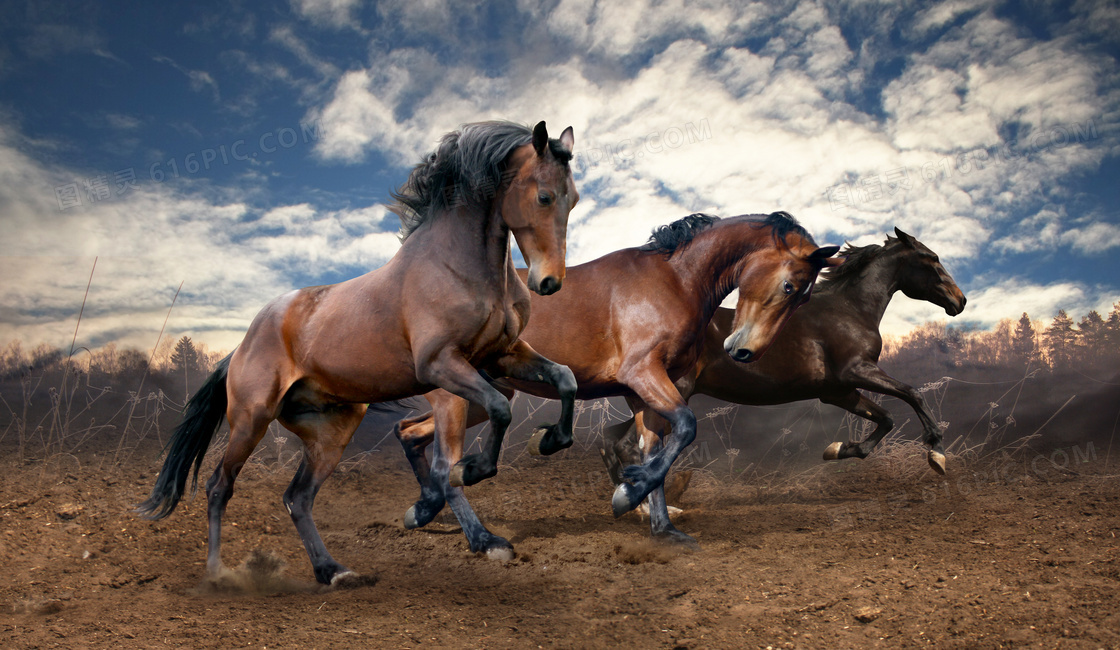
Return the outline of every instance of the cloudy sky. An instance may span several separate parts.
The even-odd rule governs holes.
[[[897,225],[939,252],[970,299],[957,324],[989,328],[1002,318],[1107,311],[1120,296],[1120,128],[1120,10],[1114,2],[780,2],[497,2],[309,0],[286,2],[88,3],[0,2],[0,344],[13,339],[67,346],[97,257],[77,345],[95,346],[114,341],[150,349],[179,285],[183,286],[167,325],[169,337],[187,334],[216,348],[233,348],[262,304],[293,287],[341,281],[383,264],[396,250],[396,219],[383,208],[388,196],[441,135],[466,122],[502,118],[529,124],[545,119],[554,134],[570,124],[576,131],[575,177],[583,198],[570,219],[569,262],[576,263],[643,242],[653,227],[697,210],[725,215],[786,210],[796,215],[822,243],[879,243]],[[895,335],[944,313],[898,296],[883,324]]]

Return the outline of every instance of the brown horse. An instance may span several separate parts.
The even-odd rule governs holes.
[[[193,461],[196,476],[211,439],[224,415],[230,422],[230,440],[223,458],[207,484],[209,526],[207,572],[212,577],[221,574],[220,541],[221,519],[238,473],[274,419],[299,436],[305,444],[304,458],[283,498],[320,582],[329,585],[354,574],[330,557],[312,519],[313,500],[323,481],[330,475],[370,403],[390,401],[442,388],[484,407],[498,431],[509,424],[509,401],[486,381],[481,372],[554,381],[560,392],[574,393],[574,380],[566,368],[551,363],[517,340],[529,316],[529,290],[512,265],[510,233],[530,265],[528,287],[542,295],[558,291],[565,276],[566,222],[578,198],[569,166],[574,138],[571,127],[550,141],[543,121],[533,129],[503,121],[467,125],[445,137],[394,196],[402,225],[402,247],[385,266],[340,284],[295,290],[271,302],[257,315],[240,346],[216,370],[189,403],[186,416],[171,439],[169,453],[151,495],[137,510],[153,519],[169,515],[181,497]]]
[[[650,516],[653,536],[694,544],[668,521],[661,485],[670,465],[695,436],[696,418],[672,383],[697,362],[707,324],[721,301],[736,287],[740,292],[732,329],[720,344],[731,356],[744,362],[761,356],[794,310],[808,299],[820,268],[840,261],[828,259],[839,250],[834,246],[820,248],[791,216],[782,212],[722,219],[694,214],[655,231],[647,246],[616,251],[594,261],[568,269],[568,290],[551,298],[532,298],[533,318],[521,337],[547,357],[569,366],[578,380],[578,399],[624,396],[636,414],[650,408],[673,423],[664,449],[654,454],[641,466],[628,467],[612,503],[616,517],[634,508],[652,491],[661,508]],[[427,394],[434,413],[400,422],[396,431],[423,489],[421,498],[406,514],[406,527],[423,526],[449,501],[473,549],[505,557],[511,548],[508,541],[485,531],[457,486],[470,483],[458,470],[475,462],[478,456],[469,456],[450,468],[461,457],[465,428],[484,420],[484,415],[459,398],[442,390]],[[529,442],[531,452],[550,454],[573,444],[569,427],[538,431]],[[537,380],[518,378],[498,382],[508,396],[514,389],[545,397],[557,398],[557,391]],[[431,467],[422,451],[439,431]],[[496,463],[496,455],[485,462]]]
[[[881,246],[848,247],[840,254],[846,262],[825,272],[810,303],[795,313],[774,343],[766,357],[748,365],[731,362],[719,345],[731,328],[733,312],[720,308],[708,328],[702,353],[696,367],[675,384],[684,396],[703,394],[729,402],[748,405],[771,405],[815,398],[875,422],[876,430],[861,443],[835,442],[824,453],[825,460],[853,457],[866,458],[894,425],[888,412],[858,391],[865,390],[902,399],[915,410],[924,429],[924,441],[930,448],[927,460],[933,469],[944,475],[945,461],[941,431],[918,390],[889,376],[877,365],[882,347],[879,324],[894,293],[900,291],[909,298],[931,302],[953,317],[963,311],[967,298],[941,264],[936,254],[916,239],[896,228],[896,236]],[[615,483],[622,482],[622,467],[637,458],[636,437],[628,434],[635,422],[628,420],[605,429],[603,455]]]

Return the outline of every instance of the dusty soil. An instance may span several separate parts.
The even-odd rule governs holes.
[[[0,647],[474,647],[590,646],[816,648],[871,647],[1119,647],[1120,638],[1120,480],[1100,445],[1006,459],[1002,465],[970,466],[959,459],[945,478],[929,473],[919,452],[815,466],[747,481],[699,471],[683,500],[678,526],[698,538],[703,550],[683,553],[647,541],[648,526],[635,515],[612,519],[606,475],[592,448],[547,459],[522,459],[468,493],[485,522],[516,544],[517,557],[505,565],[469,553],[454,520],[443,516],[425,530],[405,531],[400,519],[417,492],[400,454],[389,446],[341,469],[321,490],[315,513],[327,545],[342,563],[377,582],[346,590],[325,590],[314,584],[308,562],[279,498],[296,464],[282,455],[247,467],[228,511],[223,558],[239,571],[240,583],[216,588],[204,580],[205,526],[201,494],[158,523],[137,519],[129,511],[151,488],[157,466],[155,453],[134,455],[131,464],[100,470],[97,455],[17,462],[8,454],[0,469]]]

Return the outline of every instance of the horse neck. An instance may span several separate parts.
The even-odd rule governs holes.
[[[834,293],[843,295],[848,304],[866,318],[868,322],[878,326],[893,296],[899,289],[900,260],[898,256],[891,251],[885,251],[870,261],[857,278],[851,278],[835,288]]]
[[[506,275],[512,264],[510,245],[511,234],[502,217],[500,202],[496,200],[485,207],[460,206],[440,216],[433,221],[428,235],[435,247],[428,253],[435,255],[449,267],[455,268],[460,278],[472,280],[480,284],[492,284],[504,292]]]
[[[704,324],[709,321],[722,301],[738,286],[738,279],[750,253],[743,254],[755,246],[750,242],[728,242],[732,237],[723,237],[721,232],[714,235],[711,228],[701,233],[690,243],[669,258],[669,265],[674,268],[684,285],[688,296],[695,297]],[[764,236],[770,237],[767,229]]]

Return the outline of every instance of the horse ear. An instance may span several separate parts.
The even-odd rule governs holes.
[[[915,247],[915,242],[914,238],[910,235],[902,231],[896,226],[894,230],[895,230],[896,236],[905,244],[910,247]]]
[[[818,268],[831,267],[839,266],[845,259],[832,257],[840,250],[840,246],[831,245],[818,248],[808,258],[810,262]]]
[[[534,148],[539,156],[543,156],[548,148],[548,143],[549,139],[545,123],[542,119],[535,127],[533,131],[533,137],[532,141]]]
[[[559,139],[560,143],[569,154],[574,150],[574,134],[573,127],[569,125],[562,133]]]

